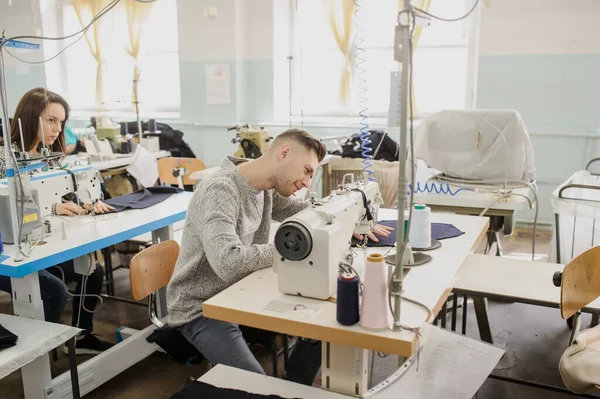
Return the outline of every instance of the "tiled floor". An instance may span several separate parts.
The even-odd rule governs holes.
[[[492,330],[496,345],[502,345],[507,353],[493,374],[538,382],[551,385],[563,386],[557,368],[558,361],[567,344],[569,332],[565,322],[561,319],[558,310],[535,307],[519,304],[490,302],[488,311]],[[158,352],[131,368],[85,397],[90,399],[121,398],[134,399],[167,398],[180,389],[188,376],[199,377],[206,369],[206,365],[181,366]],[[129,304],[107,300],[95,317],[95,330],[103,339],[115,341],[115,329],[125,325],[135,328],[142,328],[148,324],[146,308]],[[488,379],[475,397],[479,399],[521,398],[534,399],[564,399],[570,395],[549,392],[510,383]],[[502,239],[504,255],[530,259],[532,232],[524,227],[516,230],[514,236]],[[17,372],[0,381],[0,399],[15,399],[23,397],[20,374]],[[376,357],[374,368],[373,383],[378,383],[395,371],[397,362],[395,356],[384,358]],[[539,230],[537,236],[537,259],[543,260],[549,250],[550,236],[549,231]],[[127,296],[129,292],[127,270],[117,270],[116,275],[118,295]],[[254,352],[268,374],[272,369],[270,354],[264,348],[255,347]],[[472,306],[468,306],[468,335],[474,338],[479,337]],[[52,363],[53,373],[57,374],[67,369],[66,355],[60,353],[58,361]],[[0,293],[0,313],[10,313],[12,308],[9,295]],[[70,321],[70,303],[63,317],[64,322]],[[280,358],[280,370],[284,367]]]

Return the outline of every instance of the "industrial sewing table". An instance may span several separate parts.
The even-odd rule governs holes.
[[[499,232],[502,227],[505,235],[512,233],[514,221],[514,213],[524,209],[527,202],[526,199],[520,196],[513,196],[501,201],[497,201],[499,195],[492,193],[487,193],[463,190],[458,192],[454,195],[433,192],[429,193],[419,193],[415,194],[415,201],[426,205],[431,208],[432,212],[442,212],[455,213],[461,215],[471,215],[476,216],[489,206],[485,216],[490,218],[490,226],[487,235],[487,240],[490,251],[493,244],[497,245],[496,256],[502,256],[502,250],[499,238]],[[527,195],[529,189],[515,189],[514,192],[523,195]],[[451,191],[454,193],[460,187],[450,186]]]
[[[412,356],[417,348],[417,338],[414,333],[406,330],[399,332],[389,330],[375,331],[364,329],[359,326],[344,327],[336,322],[336,304],[331,301],[324,301],[282,294],[278,289],[276,272],[271,267],[253,273],[205,302],[203,306],[203,313],[206,317],[286,334],[323,341],[322,383],[324,388],[344,394],[361,396],[367,391],[367,351],[371,350],[406,357]],[[430,253],[434,259],[425,265],[412,268],[404,280],[404,296],[421,302],[437,315],[452,289],[456,275],[467,254],[473,252],[485,236],[489,223],[487,218],[460,215],[432,214],[432,222],[452,223],[466,234],[443,241],[443,245]],[[418,306],[402,301],[401,323],[410,326],[421,326],[426,319],[427,313]],[[379,220],[397,219],[397,210],[380,209]],[[367,252],[384,253],[388,248],[368,248]]]
[[[43,306],[37,272],[69,260],[88,263],[88,254],[148,232],[152,232],[152,239],[156,242],[174,238],[172,224],[185,219],[187,209],[192,193],[183,192],[174,195],[160,203],[145,209],[126,211],[116,214],[67,218],[51,218],[53,229],[52,233],[44,237],[46,244],[37,246],[29,257],[20,262],[15,262],[16,249],[14,245],[5,245],[5,250],[0,256],[0,275],[11,277],[14,311],[17,316],[44,320]],[[148,356],[158,348],[156,345],[147,343],[145,339],[156,328],[152,325],[135,334],[106,351],[79,365],[78,370],[81,396],[86,394]],[[71,398],[70,374],[66,372],[55,378],[51,379],[49,355],[45,354],[22,368],[22,375],[26,399],[42,399]],[[158,316],[163,317],[167,314],[164,291],[158,291]],[[62,239],[60,223],[68,219],[66,231],[68,239]]]

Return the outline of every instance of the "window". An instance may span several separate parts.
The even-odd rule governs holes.
[[[180,108],[180,88],[177,23],[177,6],[175,0],[161,0],[154,4],[142,37],[141,52],[139,56],[140,78],[138,92],[141,112],[178,112]],[[133,87],[134,59],[125,51],[129,45],[129,37],[127,15],[124,8],[119,5],[102,17],[101,46],[104,61],[104,103],[107,110],[130,112],[134,111],[132,100]],[[47,85],[50,89],[58,91],[65,96],[75,111],[96,111],[96,78],[97,64],[84,37],[68,49],[54,61],[47,63],[45,68]],[[81,27],[74,8],[69,0],[54,0],[56,9],[44,14],[44,31],[62,36],[79,31]],[[57,42],[53,49],[51,41],[44,42],[44,52],[46,58],[61,50],[73,40]],[[52,7],[52,1],[44,1],[48,7]]]
[[[287,109],[279,109],[280,114],[287,111],[286,118],[290,110],[293,116],[355,116],[359,112],[357,69],[353,64],[354,73],[348,105],[340,104],[338,97],[343,58],[335,41],[321,0],[292,0],[289,22],[291,29],[287,54],[293,54],[293,61],[286,71],[275,75],[276,96],[281,100],[291,99],[291,106]],[[420,116],[446,109],[464,109],[468,107],[469,93],[474,82],[473,63],[473,33],[477,11],[461,22],[448,23],[433,19],[430,26],[423,29],[413,57],[414,72],[415,102]],[[370,1],[362,0],[361,19],[354,19],[353,35],[357,33],[357,24],[362,27],[363,47],[365,51],[361,56],[366,60],[363,64],[368,113],[373,116],[386,116],[388,111],[390,95],[390,72],[398,70],[398,64],[393,57],[393,42],[398,9],[398,0],[386,0]],[[472,7],[472,0],[433,0],[429,11],[435,15],[451,18],[462,15]]]

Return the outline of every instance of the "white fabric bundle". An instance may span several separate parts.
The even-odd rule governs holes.
[[[535,171],[532,145],[526,128],[518,112],[513,110],[484,110],[454,111],[448,110],[431,115],[421,123],[415,135],[415,157],[424,160],[429,167],[437,169],[447,175],[458,178],[476,180],[513,180],[530,182],[535,180]]]

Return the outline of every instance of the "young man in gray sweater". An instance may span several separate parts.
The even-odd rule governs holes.
[[[249,349],[237,324],[202,317],[202,303],[255,271],[271,266],[273,262],[274,245],[268,242],[272,219],[280,222],[309,206],[309,202],[293,196],[295,192],[310,185],[310,181],[327,152],[323,143],[304,130],[289,129],[276,137],[265,154],[258,159],[250,161],[228,157],[223,160],[219,170],[203,179],[197,188],[189,205],[182,238],[180,254],[171,280],[167,288],[167,301],[170,325],[178,327],[183,336],[214,364],[223,364],[263,374],[262,368]],[[299,340],[289,360],[286,375],[288,380],[311,385],[320,367],[320,343]],[[379,225],[375,233],[386,236],[389,232]]]

